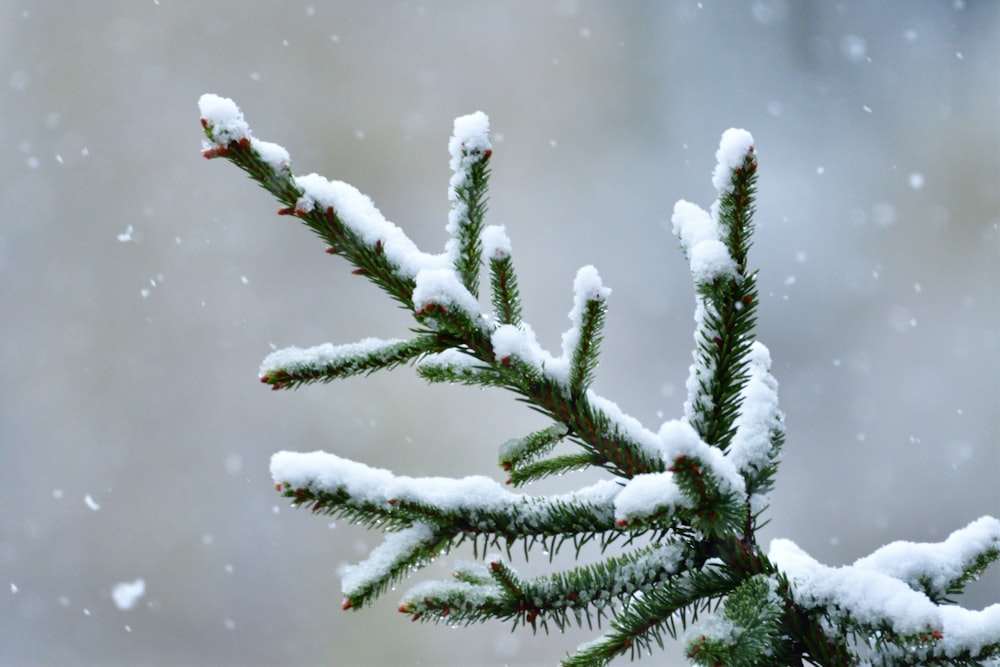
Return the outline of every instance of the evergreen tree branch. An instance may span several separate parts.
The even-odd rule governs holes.
[[[685,407],[686,417],[705,441],[725,451],[734,435],[734,422],[739,412],[741,390],[747,379],[746,358],[752,342],[757,298],[754,274],[747,272],[746,258],[751,233],[757,164],[751,134],[741,130],[729,130],[724,135],[716,155],[718,163],[713,178],[719,197],[710,215],[695,205],[682,201],[675,206],[673,221],[674,229],[690,262],[698,296],[695,362],[691,368],[688,384],[689,397]]]
[[[635,657],[651,650],[653,642],[662,647],[664,633],[676,639],[679,626],[685,628],[714,606],[739,584],[739,578],[715,564],[699,559],[676,577],[635,597],[631,603],[621,611],[611,623],[611,630],[602,637],[582,645],[562,662],[563,667],[596,667],[607,664],[616,657],[627,654]]]
[[[284,349],[264,359],[259,377],[274,388],[290,388],[412,363],[427,381],[503,388],[554,424],[501,446],[499,461],[515,485],[578,469],[601,468],[613,477],[574,492],[548,496],[519,495],[487,477],[409,478],[322,453],[276,453],[270,466],[279,491],[296,505],[388,532],[385,542],[344,574],[345,609],[362,607],[438,555],[469,541],[476,559],[488,548],[543,548],[551,559],[568,542],[577,550],[594,541],[603,555],[597,562],[527,579],[497,557],[457,568],[454,581],[421,583],[408,592],[399,609],[417,619],[469,623],[495,618],[546,630],[611,618],[607,634],[578,648],[564,665],[601,665],[626,652],[635,657],[686,627],[689,658],[704,665],[1000,665],[1000,604],[970,612],[949,600],[1000,558],[1000,520],[985,516],[937,544],[893,543],[842,569],[820,565],[788,540],[775,540],[767,557],[757,544],[758,523],[772,487],[786,433],[768,350],[753,339],[757,304],[756,274],[748,269],[757,175],[756,153],[750,133],[733,129],[722,135],[713,180],[719,196],[710,213],[681,200],[671,219],[690,266],[696,294],[695,345],[682,420],[668,420],[655,433],[589,388],[596,372],[608,294],[593,266],[578,271],[570,320],[559,357],[544,350],[523,318],[509,240],[503,227],[484,227],[491,148],[488,120],[481,112],[457,119],[451,143],[449,239],[442,254],[425,254],[354,187],[315,175],[292,176],[287,150],[255,138],[233,101],[209,94],[200,98],[205,157],[229,159],[281,202],[279,214],[297,217],[340,256],[415,316],[414,338]],[[490,269],[492,315],[480,313],[478,289],[484,254]],[[619,539],[629,551],[610,557],[604,551]],[[578,450],[552,455],[562,440]]]
[[[598,624],[613,606],[628,600],[639,591],[663,581],[676,573],[684,553],[683,547],[675,542],[649,546],[597,563],[527,580],[498,558],[491,558],[488,566],[466,567],[455,573],[456,582],[431,582],[419,584],[406,593],[399,610],[425,621],[471,624],[496,618],[549,631],[550,623],[561,632],[570,624],[593,626],[595,617]]]
[[[262,383],[268,384],[274,389],[296,388],[301,385],[318,382],[326,382],[362,374],[366,375],[378,370],[388,370],[400,365],[412,362],[423,355],[441,351],[445,348],[440,341],[429,335],[410,340],[386,340],[367,338],[357,343],[337,346],[326,344],[306,349],[292,347],[279,350],[267,356],[262,363],[259,376]]]
[[[518,466],[510,469],[510,474],[507,483],[517,487],[549,477],[561,475],[571,472],[590,469],[599,466],[603,462],[590,453],[584,452],[557,456]]]
[[[499,449],[499,463],[503,469],[509,471],[516,466],[524,465],[538,459],[551,451],[566,435],[568,431],[564,424],[557,423],[521,438],[512,439],[503,443]]]
[[[774,646],[779,636],[783,610],[782,601],[775,592],[776,582],[763,575],[757,575],[742,582],[722,603],[720,613],[701,621],[690,630],[686,649],[688,657],[696,664],[711,667],[722,665],[729,667],[757,667],[771,662],[774,658]]]
[[[519,325],[521,321],[521,308],[519,290],[511,256],[511,245],[503,226],[491,226],[484,229],[482,236],[483,249],[489,260],[494,317],[498,325]]]
[[[449,145],[453,175],[450,183],[449,196],[452,206],[447,229],[452,235],[451,245],[447,250],[454,258],[454,266],[463,284],[473,296],[478,296],[479,278],[482,249],[480,236],[487,204],[488,165],[492,150],[488,134],[488,121],[485,114],[479,113],[456,118],[454,134]]]

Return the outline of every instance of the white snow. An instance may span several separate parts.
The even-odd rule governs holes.
[[[290,156],[287,150],[279,144],[258,140],[256,138],[250,137],[251,144],[263,160],[269,164],[276,171],[287,170],[290,166]]]
[[[748,356],[748,380],[742,392],[742,402],[740,412],[735,421],[736,430],[726,456],[740,471],[747,472],[765,467],[771,462],[772,434],[782,429],[783,416],[779,408],[777,380],[770,374],[771,360],[768,349],[761,342],[753,341]]]
[[[119,610],[129,610],[133,608],[136,603],[145,593],[145,582],[141,577],[132,582],[121,582],[116,584],[112,590],[112,596],[114,603]]]
[[[848,616],[862,623],[874,625],[887,624],[896,632],[908,634],[939,634],[938,645],[941,654],[951,657],[966,649],[975,657],[984,645],[1000,639],[1000,604],[994,604],[978,612],[951,605],[936,605],[922,592],[914,589],[898,576],[909,579],[921,572],[935,578],[938,585],[957,572],[961,562],[969,563],[973,555],[1000,545],[1000,520],[985,517],[954,533],[944,542],[936,544],[910,544],[899,542],[884,547],[868,557],[860,559],[851,566],[831,567],[819,564],[789,539],[772,540],[769,557],[792,581],[792,596],[799,603],[824,607],[836,616]]]
[[[594,301],[605,302],[611,293],[611,289],[604,286],[595,267],[588,265],[579,269],[573,283],[574,303],[569,315],[571,327],[562,334],[562,357],[568,373],[569,364],[580,342],[583,316],[588,303]]]
[[[412,296],[415,311],[419,312],[432,304],[447,308],[456,307],[462,310],[471,318],[476,319],[480,315],[478,301],[461,282],[453,269],[449,268],[421,269],[416,276],[415,286]]]
[[[448,146],[451,158],[450,167],[455,174],[452,180],[452,188],[460,187],[464,180],[455,183],[455,179],[467,172],[469,165],[474,162],[479,160],[483,154],[492,149],[489,133],[489,120],[487,115],[480,110],[472,114],[461,116],[454,120],[453,133]]]
[[[481,241],[485,258],[500,260],[505,259],[512,254],[512,247],[511,242],[507,235],[505,226],[499,225],[492,225],[484,228],[481,234]]]
[[[484,476],[472,476],[458,479],[438,477],[426,477],[416,478],[396,475],[385,469],[375,468],[325,452],[298,453],[283,451],[272,455],[271,472],[275,483],[288,484],[293,488],[311,488],[315,490],[332,492],[342,489],[354,499],[383,505],[389,509],[396,501],[411,501],[449,509],[476,507],[499,507],[519,500],[521,496],[508,491],[497,482]]]
[[[438,353],[425,356],[419,359],[416,364],[419,367],[431,367],[448,368],[458,371],[474,372],[477,370],[488,368],[483,363],[473,356],[465,353],[455,348],[451,348]]]
[[[564,387],[568,385],[571,360],[580,341],[583,314],[588,301],[605,301],[612,291],[604,286],[596,269],[590,265],[580,268],[573,282],[574,302],[568,315],[571,322],[571,327],[562,334],[562,348],[560,356],[556,357],[541,347],[531,327],[525,323],[517,325],[503,325],[496,328],[492,334],[492,343],[496,360],[501,362],[506,358],[515,358],[526,363]]]
[[[612,423],[617,431],[641,447],[649,458],[656,459],[663,455],[663,443],[660,437],[648,429],[637,419],[627,414],[614,402],[602,396],[598,395],[592,390],[587,390],[587,397],[593,407],[601,411]]]
[[[678,237],[686,255],[690,254],[691,248],[703,241],[710,240],[718,240],[719,235],[717,223],[712,218],[709,213],[696,204],[684,200],[680,200],[676,202],[671,220],[673,234]]]
[[[295,177],[296,184],[304,193],[296,204],[296,208],[308,212],[317,206],[324,210],[331,207],[344,225],[360,237],[365,244],[374,248],[380,241],[386,257],[396,265],[403,276],[413,278],[424,268],[438,269],[450,266],[448,257],[443,254],[433,255],[422,252],[398,226],[386,220],[368,197],[349,184],[339,181],[329,181],[324,177],[314,173]]]
[[[482,111],[455,118],[453,134],[449,142],[450,164],[453,174],[449,183],[448,196],[452,206],[448,219],[447,231],[452,238],[447,247],[447,251],[453,258],[458,246],[454,241],[460,225],[468,216],[467,205],[459,199],[459,191],[465,186],[473,165],[481,160],[492,148],[489,137],[489,119]]]
[[[916,543],[899,541],[883,546],[868,556],[856,561],[855,566],[876,571],[902,580],[913,586],[926,584],[939,593],[944,594],[949,583],[959,577],[964,567],[973,562],[976,556],[992,549],[1000,550],[1000,520],[992,517],[983,517],[952,534],[942,543]]]
[[[551,354],[543,349],[537,341],[534,331],[527,323],[516,325],[509,324],[498,326],[491,335],[491,342],[493,347],[495,359],[501,363],[508,358],[515,358],[531,366],[541,373],[554,373],[558,362]],[[568,375],[568,368],[557,374],[563,383]]]
[[[697,459],[703,467],[708,468],[717,479],[721,490],[741,496],[745,494],[745,480],[731,461],[727,459],[721,450],[704,442],[688,422],[677,420],[669,420],[661,426],[658,435],[662,443],[665,461],[673,461],[682,456]]]
[[[384,578],[402,559],[433,537],[433,527],[426,524],[417,524],[400,532],[388,533],[384,542],[372,551],[365,560],[357,564],[344,567],[341,572],[342,578],[341,586],[343,594],[351,596],[364,590],[371,582]]]
[[[738,277],[738,266],[729,253],[728,249],[722,241],[716,240],[705,240],[694,246],[690,252],[690,267],[695,284],[709,283],[717,279],[728,277],[734,279]]]
[[[657,472],[637,475],[630,480],[615,499],[614,505],[616,522],[625,522],[640,520],[673,507],[691,507],[691,502],[681,491],[670,472]]]
[[[88,508],[95,512],[100,510],[101,506],[96,502],[90,494],[85,494],[84,501]]]
[[[284,348],[271,353],[261,363],[259,377],[263,377],[275,371],[281,370],[294,374],[304,371],[318,371],[332,364],[339,363],[345,360],[373,354],[379,351],[403,343],[401,339],[384,340],[379,338],[369,337],[353,344],[335,345],[327,343],[304,349],[296,347]]]
[[[752,136],[747,130],[731,128],[723,133],[716,155],[717,164],[713,173],[712,183],[720,194],[728,191],[733,171],[742,167],[747,154],[754,150],[754,141]]]
[[[401,599],[401,605],[411,607],[417,614],[426,600],[437,600],[460,599],[474,605],[481,606],[487,605],[502,598],[503,591],[498,585],[491,583],[474,583],[463,581],[426,581],[411,587]]]
[[[245,139],[250,142],[252,148],[276,171],[287,170],[290,164],[290,156],[286,149],[277,144],[258,140],[253,137],[250,128],[241,111],[232,99],[212,94],[205,94],[198,100],[201,117],[211,128],[214,142],[204,141],[203,148],[208,149],[224,147],[233,142],[238,142]]]
[[[699,284],[709,282],[717,278],[737,276],[738,267],[719,237],[718,224],[714,217],[697,205],[680,199],[675,205],[671,220],[673,232],[678,238],[690,263],[690,268],[695,282]]]
[[[216,146],[225,146],[232,142],[251,137],[250,129],[241,111],[232,99],[223,97],[213,94],[203,94],[199,100],[199,109],[202,117],[212,128]]]
[[[399,501],[437,507],[445,510],[473,514],[477,511],[504,512],[530,522],[533,518],[544,521],[547,513],[555,507],[568,504],[590,504],[596,512],[605,507],[610,511],[614,497],[622,488],[616,480],[601,480],[581,489],[559,495],[535,497],[511,492],[494,480],[483,476],[470,476],[461,478],[397,476],[385,469],[374,468],[325,452],[299,453],[284,451],[272,455],[271,474],[277,484],[288,484],[292,489],[307,488],[315,491],[344,492],[355,501],[379,505],[389,513]]]

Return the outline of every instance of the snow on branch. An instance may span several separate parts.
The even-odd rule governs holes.
[[[446,229],[451,237],[446,246],[446,251],[463,283],[471,294],[478,296],[479,272],[481,260],[481,234],[486,207],[486,193],[488,178],[488,162],[493,150],[489,135],[489,120],[485,113],[478,112],[455,119],[453,134],[449,142],[450,166],[453,172],[449,185],[448,197],[452,205]]]
[[[673,229],[688,259],[697,294],[694,335],[696,346],[686,385],[688,396],[684,406],[685,417],[707,443],[726,452],[735,431],[735,419],[739,415],[743,386],[747,380],[747,368],[755,321],[757,294],[754,276],[746,270],[746,254],[751,233],[757,162],[752,137],[743,130],[728,130],[721,138],[713,181],[720,194],[709,214],[696,205],[682,200],[676,204],[672,218]]]
[[[458,565],[453,581],[419,583],[404,595],[399,610],[415,619],[463,624],[493,619],[544,629],[611,619],[603,637],[579,646],[562,664],[584,667],[607,664],[622,655],[639,656],[684,628],[687,657],[698,665],[821,665],[997,664],[1000,653],[1000,603],[972,612],[949,601],[1000,556],[1000,520],[985,516],[937,544],[892,543],[847,567],[822,566],[789,540],[774,540],[766,556],[756,541],[786,435],[768,348],[754,339],[758,298],[755,272],[747,267],[756,193],[757,153],[750,133],[731,129],[722,134],[711,179],[719,195],[708,211],[681,199],[673,209],[672,226],[689,266],[696,296],[694,345],[682,418],[666,420],[656,432],[592,389],[610,292],[593,266],[581,267],[573,282],[573,300],[558,357],[542,347],[522,313],[511,242],[505,227],[484,225],[492,147],[487,116],[480,112],[456,118],[450,143],[448,239],[442,253],[425,253],[353,186],[314,174],[293,177],[286,149],[255,138],[235,102],[213,94],[199,99],[206,157],[232,161],[281,202],[278,214],[297,218],[326,244],[326,253],[343,258],[415,317],[411,340],[368,337],[356,343],[280,349],[263,360],[259,378],[277,390],[411,364],[428,381],[505,389],[550,421],[525,436],[493,435],[506,485],[484,475],[459,478],[403,476],[324,452],[277,452],[270,463],[277,490],[296,505],[384,531],[387,538],[362,561],[343,569],[344,609],[359,609],[442,554],[468,541],[478,562]],[[577,551],[592,541],[602,550],[597,560],[533,578],[522,575],[508,562],[513,545],[523,546],[525,558],[538,546],[551,557],[567,542]],[[599,480],[565,494],[527,495],[510,489],[545,478],[583,469],[603,474]],[[480,311],[479,274],[483,264],[489,269],[491,314]],[[507,560],[486,553],[487,548],[506,549]],[[621,553],[604,553],[614,543]]]
[[[987,646],[995,654],[1000,648],[1000,603],[978,611],[968,610],[952,605],[934,603],[922,589],[929,584],[931,589],[948,588],[949,582],[963,578],[967,568],[982,556],[994,561],[1000,553],[1000,520],[985,517],[956,532],[940,544],[917,544],[896,542],[849,566],[831,567],[819,564],[789,539],[772,540],[769,558],[789,579],[793,600],[807,607],[818,610],[835,623],[845,623],[872,630],[886,628],[896,635],[899,643],[913,642],[926,645],[924,653],[937,658],[954,658],[965,655],[976,659]]]
[[[339,181],[331,181],[317,174],[294,177],[303,194],[295,204],[295,212],[309,213],[315,210],[324,211],[331,208],[342,224],[354,233],[363,244],[380,252],[397,268],[403,277],[415,278],[421,270],[440,270],[449,266],[447,256],[443,254],[435,255],[422,252],[402,229],[387,220],[368,197],[349,184]]]
[[[327,343],[305,349],[290,347],[278,350],[267,356],[261,364],[259,375],[262,382],[271,385],[272,389],[282,389],[316,381],[325,382],[394,367],[412,360],[420,355],[436,349],[433,341],[425,338],[410,340],[393,339],[387,340],[370,337],[356,343],[340,345]]]
[[[940,601],[961,590],[961,585],[956,591],[956,584],[963,584],[969,579],[977,576],[991,562],[1000,558],[1000,520],[988,516],[977,519],[964,528],[954,532],[942,543],[914,543],[902,541],[893,542],[878,549],[870,555],[856,561],[855,567],[873,570],[901,580],[914,589],[922,590],[933,599]]]
[[[289,169],[290,157],[287,151],[278,144],[258,140],[252,136],[250,128],[238,106],[230,99],[211,94],[205,94],[198,100],[203,124],[209,137],[203,143],[203,151],[206,157],[221,156],[231,143],[249,144],[273,170],[281,172]]]

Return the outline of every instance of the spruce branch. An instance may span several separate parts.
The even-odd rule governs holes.
[[[503,226],[489,226],[484,229],[481,237],[484,251],[489,260],[494,317],[498,325],[519,325],[521,321],[521,307],[519,290],[511,256],[511,243]]]
[[[741,390],[747,379],[746,359],[752,342],[758,298],[755,275],[747,270],[746,258],[753,227],[752,219],[756,185],[757,162],[751,135],[744,130],[727,130],[720,143],[713,182],[720,195],[708,214],[696,205],[681,200],[674,208],[673,227],[689,260],[698,296],[695,339],[696,348],[688,382],[689,397],[685,405],[686,417],[706,442],[726,451],[734,434],[734,422],[739,413]]]
[[[521,495],[488,477],[407,477],[321,452],[274,454],[270,468],[279,492],[295,505],[385,531],[386,539],[366,560],[343,571],[344,609],[360,609],[441,554],[469,542],[476,560],[490,549],[523,549],[525,559],[540,547],[551,559],[568,544],[579,559],[586,544],[600,547],[600,559],[539,577],[524,577],[498,555],[458,566],[453,581],[420,583],[405,594],[399,609],[414,619],[462,624],[497,619],[536,630],[608,623],[607,632],[566,657],[564,665],[602,665],[623,654],[637,657],[683,631],[690,660],[703,665],[1000,665],[1000,603],[972,612],[950,601],[1000,556],[1000,520],[985,516],[936,544],[892,543],[842,569],[820,565],[789,540],[775,540],[766,555],[756,541],[786,438],[769,351],[754,338],[758,298],[755,272],[749,269],[758,155],[749,132],[731,129],[722,135],[712,180],[719,196],[708,212],[683,200],[674,207],[672,224],[691,269],[696,298],[694,345],[683,417],[650,430],[593,390],[609,292],[592,266],[582,267],[573,283],[573,305],[558,357],[541,347],[523,316],[510,241],[503,227],[484,226],[491,151],[488,118],[480,112],[456,119],[450,146],[448,240],[442,253],[426,254],[354,187],[313,174],[293,177],[285,148],[256,139],[233,101],[209,94],[200,98],[205,157],[229,159],[280,201],[279,214],[297,218],[324,241],[330,254],[341,256],[415,317],[410,340],[367,338],[356,343],[278,350],[262,362],[259,379],[277,390],[410,365],[427,381],[500,388],[551,420],[550,426],[503,443],[498,459],[513,486],[576,470],[595,469],[611,477],[561,495]],[[479,311],[479,271],[486,258],[493,313]],[[573,451],[553,453],[560,442]]]
[[[375,338],[368,338],[353,344],[335,346],[329,343],[306,349],[292,347],[279,350],[266,357],[262,363],[259,376],[262,383],[268,384],[274,389],[295,388],[308,383],[327,382],[362,374],[366,375],[379,370],[389,370],[400,365],[412,362],[422,356],[442,349],[442,344],[433,337],[424,336],[411,340],[383,340]]]
[[[455,130],[449,146],[453,175],[450,183],[449,196],[452,206],[447,227],[453,238],[447,251],[454,256],[454,267],[462,282],[472,295],[478,296],[479,278],[482,249],[480,236],[483,228],[483,220],[487,206],[488,165],[492,150],[488,134],[488,120],[481,111],[471,115],[458,118],[455,122]]]

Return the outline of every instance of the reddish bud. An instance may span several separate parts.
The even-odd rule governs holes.
[[[201,124],[204,129],[208,129],[209,125],[206,119],[205,118],[201,118],[200,120]]]
[[[398,503],[398,500],[394,498],[392,498],[387,501],[389,505],[394,506]]]
[[[490,563],[491,570],[495,572],[499,572],[501,569],[501,565],[498,561],[494,561]]]
[[[368,271],[362,268],[359,268],[352,270],[351,274],[356,275],[367,275]]]
[[[402,604],[397,608],[398,612],[403,613],[409,613],[409,609],[407,605],[403,604]]]
[[[331,206],[326,209],[325,215],[328,223],[332,225],[336,222],[336,218],[334,208]]]
[[[441,611],[441,616],[444,617],[448,616],[450,613],[450,608],[446,607]]]
[[[375,249],[376,254],[382,254],[383,252],[383,244],[381,240],[377,240],[376,242]]]
[[[250,142],[248,138],[246,137],[242,137],[237,142],[240,147],[244,149],[249,147],[250,146]]]
[[[207,159],[211,159],[219,157],[223,157],[227,156],[230,152],[228,148],[224,146],[216,146],[205,150],[202,154]]]
[[[352,608],[352,601],[349,599],[345,599],[342,604],[342,609],[345,610]]]
[[[721,338],[716,336],[712,338],[713,343],[714,343],[721,346],[722,342]]]
[[[316,501],[313,506],[312,505],[311,511],[315,513],[316,512],[320,509],[322,508],[322,502],[320,501]]]
[[[282,490],[282,485],[279,483],[278,482],[275,486],[275,490],[279,492],[283,491]]]
[[[492,149],[487,149],[484,153],[484,157],[485,159],[489,159],[492,155]]]
[[[931,636],[935,639],[939,640],[943,638],[943,633],[937,630],[935,630],[931,632]]]
[[[624,527],[628,526],[629,522],[625,519],[617,520],[615,525],[620,527]]]
[[[292,207],[282,207],[277,210],[277,214],[283,216],[288,215],[292,215],[296,214],[296,209]]]

